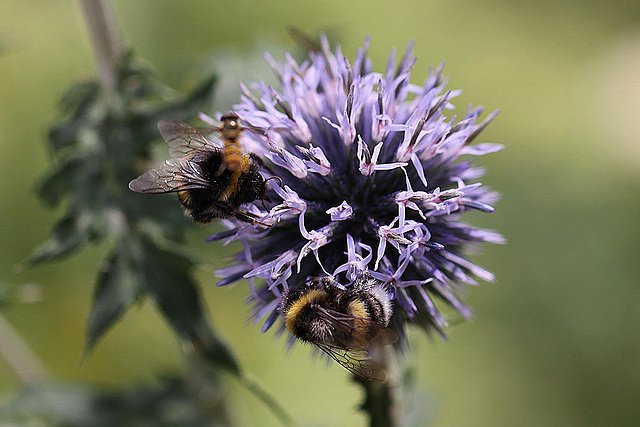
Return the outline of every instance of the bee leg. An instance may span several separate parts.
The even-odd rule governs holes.
[[[235,210],[233,216],[242,221],[252,224],[258,224],[270,228],[273,226],[258,220],[259,216],[247,211]]]
[[[240,210],[236,210],[233,212],[233,216],[238,219],[245,222],[252,224],[256,224],[257,223],[263,225],[267,225],[257,220],[259,217],[249,212]]]
[[[259,216],[250,212],[237,209],[235,209],[231,206],[223,202],[218,202],[211,203],[203,212],[203,214],[207,214],[213,218],[227,218],[234,217],[244,222],[252,224],[259,224],[270,228],[271,226],[258,220]]]

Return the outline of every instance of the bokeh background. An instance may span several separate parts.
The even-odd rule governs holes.
[[[152,64],[166,82],[180,90],[191,86],[212,66],[222,77],[216,109],[227,111],[239,95],[236,82],[272,78],[261,57],[266,48],[280,59],[284,50],[298,49],[285,30],[291,24],[312,34],[326,30],[351,59],[369,33],[375,70],[383,71],[390,48],[402,50],[414,38],[417,63],[412,74],[415,83],[421,83],[429,67],[444,61],[450,87],[465,90],[454,102],[462,112],[468,103],[503,110],[478,141],[504,143],[507,149],[480,159],[489,171],[483,181],[503,193],[494,215],[470,213],[470,222],[503,232],[509,244],[487,247],[473,259],[496,273],[497,282],[470,289],[467,300],[476,310],[475,321],[450,328],[448,342],[414,333],[408,360],[414,364],[419,380],[417,391],[403,400],[408,407],[422,408],[421,418],[410,422],[416,426],[605,425],[635,425],[640,417],[640,92],[640,3],[636,1],[449,1],[401,0],[394,2],[317,0],[313,2],[123,1],[114,1],[126,43]],[[45,133],[57,116],[57,103],[63,91],[77,80],[93,76],[96,68],[77,2],[3,0],[0,13],[0,282],[41,284],[40,302],[7,306],[1,312],[45,364],[52,378],[68,381],[84,381],[110,388],[157,382],[158,375],[181,372],[184,366],[175,339],[150,302],[139,303],[100,343],[92,355],[81,364],[85,324],[95,277],[108,245],[92,246],[68,260],[18,272],[14,268],[46,237],[60,212],[47,210],[36,198],[32,190],[48,164]],[[212,271],[229,251],[203,241],[215,228],[192,228],[188,244],[204,263],[197,273],[215,326],[234,347],[240,359],[303,425],[336,426],[365,425],[365,419],[355,408],[363,396],[342,368],[310,360],[310,350],[301,346],[286,354],[283,341],[247,322],[246,285],[217,289]],[[224,383],[239,425],[279,425],[274,415],[230,377]],[[0,401],[7,401],[20,387],[13,375],[0,362]]]

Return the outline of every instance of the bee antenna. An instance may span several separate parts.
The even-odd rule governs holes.
[[[279,186],[282,187],[282,179],[278,176],[274,176],[276,175],[269,177],[264,181],[264,183],[266,187],[266,183],[271,179],[277,179],[279,182]],[[269,210],[264,203],[266,199],[267,202],[271,202],[271,199],[268,197],[263,195],[262,200],[261,198],[262,206],[263,206],[265,210]]]
[[[277,179],[279,182],[279,184],[282,188],[282,179],[278,176],[274,176],[276,175],[272,176],[271,176],[264,180],[265,184],[271,179]]]

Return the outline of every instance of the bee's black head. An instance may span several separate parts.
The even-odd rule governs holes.
[[[228,127],[235,128],[239,127],[239,117],[236,113],[232,112],[228,112],[221,117],[221,121],[223,125],[224,128]]]

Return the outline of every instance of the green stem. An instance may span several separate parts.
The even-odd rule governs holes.
[[[255,377],[249,373],[243,372],[239,378],[241,384],[259,398],[274,414],[284,426],[295,426],[296,424],[291,416],[275,399]]]
[[[296,426],[298,425],[292,417],[275,398],[255,376],[239,367],[231,368],[226,364],[219,365],[215,363],[212,364],[211,356],[204,355],[201,350],[201,346],[193,346],[191,350],[185,351],[186,358],[192,378],[196,378],[208,375],[211,375],[217,378],[223,370],[234,377],[243,387],[255,395],[262,403],[266,405],[284,426]],[[221,347],[227,345],[220,343]]]
[[[80,0],[80,4],[90,37],[93,50],[99,70],[102,82],[105,88],[110,91],[115,91],[117,84],[117,70],[124,54],[124,46],[121,33],[115,13],[109,0]]]
[[[46,370],[40,361],[22,338],[2,315],[0,315],[0,357],[4,360],[15,376],[23,385],[40,381],[46,376]]]
[[[396,358],[395,351],[392,346],[387,346],[376,351],[374,357],[380,364],[386,368],[387,378],[385,382],[373,382],[358,378],[353,378],[363,389],[365,393],[365,398],[360,408],[369,415],[369,427],[397,427],[402,426],[399,407],[400,403],[399,398],[399,393],[401,389],[401,373]]]

